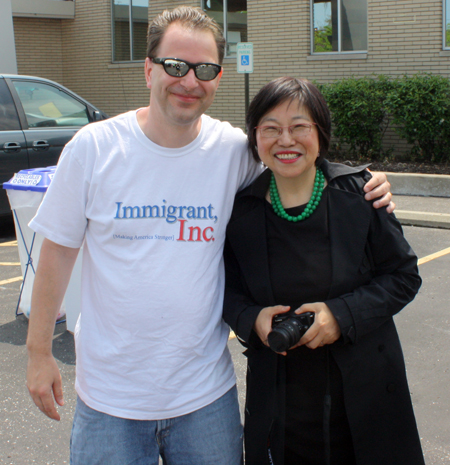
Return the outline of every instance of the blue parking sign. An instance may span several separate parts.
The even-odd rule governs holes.
[[[253,44],[248,42],[239,42],[236,47],[237,57],[237,73],[253,73]]]
[[[249,55],[241,55],[241,65],[244,66],[248,66],[250,63],[250,59]]]

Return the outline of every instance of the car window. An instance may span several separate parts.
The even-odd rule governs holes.
[[[21,128],[15,105],[13,101],[9,90],[4,80],[0,78],[0,131],[15,130],[20,130]]]
[[[86,106],[56,87],[42,83],[30,81],[13,80],[14,86],[19,96],[30,128],[43,127],[60,127],[73,126],[80,127],[89,123],[88,113]]]

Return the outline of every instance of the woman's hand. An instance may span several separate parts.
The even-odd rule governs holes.
[[[288,312],[291,308],[288,306],[277,305],[279,306],[267,307],[263,308],[256,319],[253,328],[263,343],[264,344],[269,347],[267,338],[272,329],[272,320],[275,315],[282,313]]]
[[[392,213],[395,208],[395,203],[391,201],[392,195],[390,191],[391,186],[389,182],[385,173],[381,172],[371,172],[372,178],[365,184],[364,188],[364,192],[366,192],[365,199],[369,201],[369,200],[378,199],[373,203],[374,208],[380,208],[386,206],[388,213]]]
[[[303,336],[295,347],[305,345],[311,349],[334,343],[340,337],[341,333],[340,328],[334,316],[328,306],[322,302],[304,304],[294,312],[297,314],[308,312],[313,312],[315,315],[314,323]]]

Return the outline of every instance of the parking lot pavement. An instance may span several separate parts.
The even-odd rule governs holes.
[[[27,320],[24,316],[14,317],[20,286],[20,280],[9,281],[20,276],[19,260],[13,230],[3,227],[0,239],[0,375],[1,384],[0,405],[0,440],[2,445],[0,451],[0,465],[52,464],[57,465],[69,463],[69,441],[76,396],[74,389],[75,361],[73,338],[63,324],[56,325],[53,351],[63,378],[66,405],[60,409],[62,420],[58,423],[48,419],[33,405],[25,385]],[[450,247],[450,230],[404,226],[405,235],[420,258],[420,270],[424,283],[416,299],[395,318],[403,346],[407,367],[409,382],[427,465],[450,464],[450,397],[447,392],[450,381],[450,319],[448,305],[450,301],[450,253],[442,252]],[[236,368],[241,409],[244,403],[246,362],[239,342],[235,339],[230,339],[229,345]]]
[[[0,393],[0,464],[7,465],[49,464],[54,465],[69,464],[68,446],[76,396],[74,388],[75,370],[75,360],[73,336],[65,330],[65,325],[56,325],[53,352],[57,360],[64,382],[66,404],[63,409],[62,420],[58,423],[50,420],[40,413],[31,400],[25,385],[26,353],[25,345],[28,321],[23,315],[16,318],[15,313],[21,284],[21,280],[14,281],[21,273],[18,252],[12,225],[1,223],[0,250],[0,379],[1,386]]]
[[[423,280],[423,284],[416,299],[406,308],[396,316],[395,320],[402,343],[406,361],[409,383],[427,465],[450,464],[450,399],[448,386],[450,385],[450,318],[449,313],[450,291],[450,230],[443,230],[415,227],[404,227],[406,236],[419,258],[419,270]]]

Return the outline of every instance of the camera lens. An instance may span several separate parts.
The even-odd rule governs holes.
[[[304,329],[300,327],[295,319],[289,319],[279,324],[269,333],[268,337],[268,341],[270,348],[276,352],[284,352],[297,343],[303,335],[305,331]]]

